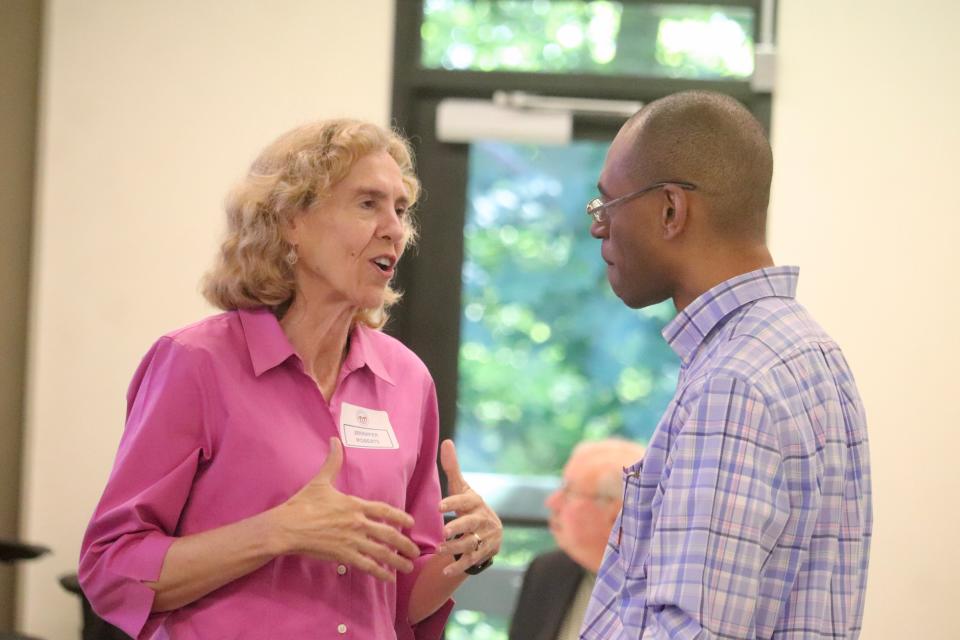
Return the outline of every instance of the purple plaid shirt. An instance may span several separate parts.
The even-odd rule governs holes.
[[[773,267],[737,276],[709,290],[681,312],[664,330],[664,336],[683,361],[677,391],[654,434],[643,461],[625,469],[624,507],[613,529],[581,632],[581,639],[742,638],[858,638],[862,618],[872,523],[869,456],[864,411],[851,372],[839,348],[794,299],[798,274],[797,267]]]

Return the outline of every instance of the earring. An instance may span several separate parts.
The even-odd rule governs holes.
[[[292,246],[289,251],[285,256],[285,260],[291,267],[296,264],[298,260],[298,256],[296,250],[296,246]]]

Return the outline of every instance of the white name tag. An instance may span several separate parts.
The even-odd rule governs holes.
[[[348,447],[378,449],[398,449],[398,442],[389,420],[387,412],[367,408],[344,402],[341,404],[340,427],[340,434],[344,445]]]

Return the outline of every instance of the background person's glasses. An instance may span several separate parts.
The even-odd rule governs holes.
[[[602,493],[586,493],[575,490],[565,481],[557,488],[564,501],[574,498],[580,498],[590,500],[599,500],[606,501],[615,500],[617,497]]]
[[[587,203],[586,208],[587,215],[591,216],[596,223],[603,224],[609,219],[608,211],[610,207],[638,197],[649,192],[656,190],[668,185],[675,185],[687,190],[695,190],[696,186],[692,183],[676,181],[660,181],[641,189],[605,202],[599,197],[595,198]]]

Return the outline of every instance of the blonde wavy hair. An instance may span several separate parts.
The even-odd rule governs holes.
[[[371,153],[386,151],[399,165],[412,208],[419,194],[420,185],[415,173],[411,146],[399,133],[362,121],[347,119],[335,119],[306,124],[285,133],[262,151],[243,180],[231,191],[226,199],[227,231],[214,267],[203,279],[200,289],[207,300],[221,309],[230,310],[267,306],[280,318],[293,302],[296,286],[293,268],[285,259],[292,247],[283,237],[283,229],[297,215],[308,210],[312,204],[325,198],[336,184],[346,177],[359,159]],[[353,320],[374,328],[381,328],[388,318],[387,309],[399,300],[400,294],[389,285],[380,308],[360,309]],[[417,233],[410,214],[403,218],[408,245],[415,241]]]

